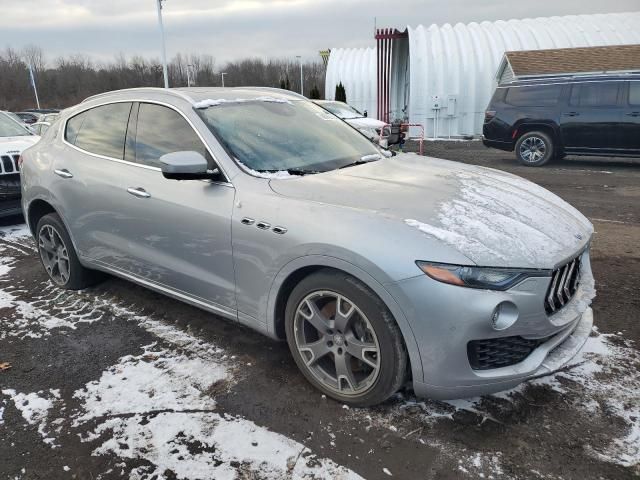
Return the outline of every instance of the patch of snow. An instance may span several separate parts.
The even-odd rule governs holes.
[[[259,96],[261,97],[249,98],[223,99],[207,99],[200,101],[194,103],[194,108],[198,109],[202,109],[210,107],[218,106],[224,104],[244,103],[249,102],[256,102],[281,103],[292,104],[291,101],[285,98],[266,96]]]
[[[208,393],[217,383],[229,381],[229,369],[215,362],[159,350],[150,345],[140,356],[127,356],[106,371],[98,381],[91,382],[73,395],[81,402],[81,412],[74,417],[74,427],[98,424],[82,441],[102,441],[94,450],[93,455],[116,455],[122,458],[146,460],[155,466],[151,471],[139,472],[140,478],[163,477],[165,470],[171,470],[180,478],[199,478],[236,479],[239,471],[259,472],[259,478],[333,478],[356,479],[361,477],[327,459],[319,459],[303,445],[259,426],[245,419],[215,413],[215,398]]]
[[[17,392],[13,389],[4,389],[0,393],[9,397],[13,402],[16,408],[29,425],[37,425],[39,433],[45,443],[49,444],[52,448],[56,448],[55,439],[49,436],[47,432],[49,426],[47,421],[49,413],[55,402],[60,399],[60,394],[59,390],[50,390],[46,392],[41,391],[36,393],[30,393],[26,394]]]
[[[248,167],[241,162],[238,162],[246,172],[253,176],[266,179],[289,179],[294,178],[300,176],[291,175],[288,171],[284,170],[272,172],[259,172]]]

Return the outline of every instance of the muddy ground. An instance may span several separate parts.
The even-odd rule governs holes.
[[[565,370],[501,394],[452,402],[418,400],[406,389],[385,404],[371,409],[351,409],[321,396],[298,372],[284,343],[274,342],[235,324],[115,278],[84,292],[60,292],[49,283],[20,218],[0,223],[0,479],[97,479],[348,478],[389,479],[510,478],[623,479],[640,477],[640,160],[572,158],[537,169],[517,166],[511,154],[486,149],[478,142],[427,142],[426,154],[510,171],[546,187],[580,209],[595,225],[592,261],[598,295],[593,305],[596,327],[583,353]]]

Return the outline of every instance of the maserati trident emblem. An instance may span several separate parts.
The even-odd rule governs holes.
[[[574,235],[577,240],[581,240],[583,239],[583,235],[581,234],[576,234]]]

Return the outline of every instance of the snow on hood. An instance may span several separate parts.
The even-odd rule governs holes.
[[[376,119],[365,117],[358,117],[356,118],[345,118],[344,120],[348,123],[358,128],[380,128],[386,125],[386,123],[382,121]]]
[[[303,177],[297,182],[270,181],[272,189],[283,195],[336,205],[376,212],[396,221],[405,228],[412,228],[455,249],[479,265],[530,268],[552,268],[562,261],[577,253],[588,244],[593,232],[593,226],[581,213],[558,197],[540,186],[516,176],[501,171],[444,160],[408,154],[403,154],[395,157],[324,174]]]
[[[0,154],[11,153],[19,153],[37,143],[40,137],[35,135],[30,135],[26,136],[0,137]]]
[[[257,101],[261,102],[282,103],[292,104],[288,99],[276,97],[264,96],[259,97],[249,98],[225,99],[207,99],[200,101],[194,103],[194,108],[201,109],[224,104],[231,103],[241,103]]]

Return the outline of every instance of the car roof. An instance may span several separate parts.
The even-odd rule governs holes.
[[[520,86],[531,86],[543,84],[572,83],[606,81],[617,80],[615,81],[634,80],[640,80],[640,73],[631,73],[619,74],[603,74],[581,75],[568,75],[562,76],[556,75],[542,76],[533,78],[520,79],[500,84],[499,87]]]
[[[280,98],[284,100],[306,100],[305,96],[286,90],[264,87],[186,87],[163,89],[165,88],[145,87],[140,88],[126,89],[102,93],[85,99],[82,103],[97,100],[125,100],[137,97],[150,100],[168,96],[185,100],[193,104],[207,100],[234,100],[241,99],[245,100],[258,99],[266,96]]]

